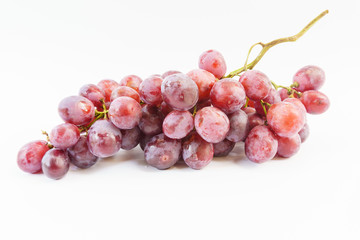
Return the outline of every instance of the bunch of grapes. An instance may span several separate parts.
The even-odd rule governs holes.
[[[246,68],[240,73],[226,75],[226,63],[221,53],[215,50],[210,50],[201,54],[199,61],[199,68],[190,71],[185,74],[178,71],[168,71],[161,75],[153,75],[143,80],[135,75],[126,76],[119,82],[112,80],[102,80],[97,85],[88,84],[81,87],[78,95],[65,98],[59,103],[58,110],[64,123],[54,127],[47,136],[47,141],[34,141],[23,146],[18,153],[17,163],[22,170],[29,173],[43,172],[49,178],[60,179],[68,172],[70,164],[83,169],[93,166],[99,159],[115,155],[120,149],[129,150],[139,145],[144,152],[145,162],[158,169],[168,169],[179,161],[184,161],[190,168],[201,169],[208,165],[214,157],[229,155],[237,142],[244,142],[245,153],[248,159],[256,163],[262,163],[273,159],[276,155],[287,158],[297,153],[302,142],[306,140],[310,133],[305,114],[321,114],[329,108],[329,98],[319,90],[325,81],[324,71],[316,66],[305,66],[294,75],[292,84],[288,87],[279,85],[273,82],[261,71]]]

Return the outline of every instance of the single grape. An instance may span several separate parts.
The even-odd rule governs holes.
[[[112,124],[110,120],[103,119],[97,121],[92,125],[88,131],[88,135],[87,140],[90,152],[94,155],[102,158],[109,157],[116,154],[120,150],[122,141],[122,137],[120,129],[119,129]]]
[[[248,115],[249,127],[250,130],[257,126],[265,125],[265,121],[264,117],[255,112],[256,113],[250,113],[246,115]]]
[[[182,73],[180,71],[174,70],[170,70],[166,72],[161,75],[162,79],[164,79],[168,76],[179,73]]]
[[[256,163],[262,163],[266,161],[270,160],[276,155],[278,147],[278,142],[275,136],[271,130],[266,126],[255,126],[250,132],[245,141],[245,153],[248,159]]]
[[[80,137],[80,132],[78,128],[78,127],[73,124],[67,123],[63,123],[53,128],[49,135],[50,142],[54,147],[62,149],[66,149],[75,145],[78,141]]]
[[[286,102],[281,102],[272,105],[269,110],[267,116],[267,121],[269,125],[276,134],[282,137],[291,137],[298,133],[303,127],[306,121],[306,115],[299,107],[292,103]]]
[[[111,95],[114,89],[118,87],[119,85],[116,81],[112,80],[102,80],[96,85],[104,92],[105,100],[105,104],[107,108],[110,106],[111,99]]]
[[[271,83],[268,77],[263,73],[259,71],[255,70],[248,70],[241,75],[239,80],[240,82],[243,86],[246,92],[247,97],[254,101],[259,101],[262,99],[266,98],[266,97],[269,93],[269,92],[272,87]]]
[[[140,121],[142,114],[142,109],[140,104],[132,98],[124,96],[125,97],[119,97],[117,98],[111,103],[108,114],[109,118],[113,124],[117,127],[121,129],[131,129],[138,125]]]
[[[235,142],[230,141],[226,139],[224,139],[224,140],[218,143],[214,143],[213,145],[214,151],[214,156],[217,157],[221,157],[226,156],[232,151],[235,146]]]
[[[142,81],[143,80],[139,77],[135,75],[130,75],[126,76],[120,80],[120,86],[125,86],[129,87],[133,89],[137,92],[139,93],[139,87]]]
[[[92,166],[97,162],[98,158],[98,157],[92,154],[89,149],[87,142],[87,137],[84,135],[82,135],[76,144],[70,148],[66,149],[71,163],[75,165],[76,167],[84,169],[88,168]]]
[[[81,87],[79,91],[79,95],[84,97],[90,100],[98,110],[102,110],[103,108],[102,104],[100,100],[104,100],[105,102],[105,93],[97,86],[93,84],[86,84]]]
[[[304,126],[299,132],[299,135],[301,139],[302,144],[304,141],[305,143],[305,141],[308,137],[310,133],[310,129],[308,124],[306,122]]]
[[[210,99],[210,92],[212,88],[216,81],[216,77],[211,73],[205,70],[201,69],[195,69],[191,71],[186,74],[195,82],[198,87],[199,91],[199,102],[205,101]]]
[[[267,103],[272,104],[276,103],[281,102],[281,98],[279,93],[275,89],[271,88],[268,95],[262,100]],[[262,106],[260,102],[258,101],[254,103],[254,106],[258,114],[265,116],[265,114]],[[269,107],[265,104],[264,106],[265,106],[266,111],[268,111]]]
[[[142,116],[139,123],[139,127],[142,132],[146,135],[148,135],[153,136],[162,132],[163,115],[162,114],[157,107],[149,105],[146,105],[142,107]]]
[[[175,110],[188,110],[195,106],[198,100],[199,95],[199,91],[197,86],[195,82],[188,76],[179,72],[178,74],[174,74],[167,77],[163,81],[161,86],[161,90],[162,96],[164,100],[169,106]]]
[[[307,112],[307,113],[314,114],[321,114],[325,112],[329,108],[330,104],[328,97],[324,94],[318,91],[314,90],[310,90],[304,92],[301,97],[301,101],[305,107]]]
[[[215,50],[209,50],[207,51],[202,53],[199,58],[199,62],[198,64],[200,69],[203,69],[211,73],[217,78],[219,79],[225,75],[226,71],[226,64],[224,58],[221,53]]]
[[[161,89],[161,85],[163,81],[162,77],[156,76],[149,76],[151,77],[145,79],[140,85],[139,90],[140,98],[146,103],[150,105],[157,105],[161,104],[162,100]]]
[[[42,170],[44,174],[48,177],[52,179],[57,180],[65,176],[69,169],[70,165],[70,160],[68,156],[66,151],[59,149],[54,148],[46,152],[42,160]]]
[[[210,96],[212,105],[218,108],[227,114],[230,114],[236,111],[241,109],[241,107],[245,104],[246,100],[246,96],[244,88],[238,81],[229,78],[225,78],[220,80],[215,83],[211,90]]]
[[[199,110],[195,116],[195,127],[198,134],[206,141],[212,143],[216,143],[222,141],[226,136],[230,128],[229,120],[225,113],[215,107],[206,107]]]
[[[280,136],[277,137],[278,143],[278,147],[277,154],[281,157],[288,158],[294,155],[299,151],[301,143],[301,139],[299,135],[300,134],[295,134],[295,135],[289,138],[280,137]]]
[[[203,139],[195,132],[193,132],[186,138],[182,146],[182,157],[185,162],[190,168],[198,170],[203,168],[209,164],[213,158],[214,152],[213,144],[207,142]]]
[[[189,132],[193,130],[194,126],[194,119],[192,115],[189,111],[180,111],[174,110],[166,116],[163,122],[162,128],[165,135],[170,138],[175,139],[181,139],[185,137]]]
[[[295,89],[302,92],[309,90],[317,90],[321,88],[325,81],[325,74],[323,70],[316,66],[310,65],[304,67],[297,71],[297,72],[293,78],[293,82],[296,82],[300,85]]]
[[[125,150],[130,150],[134,148],[139,144],[141,136],[141,132],[139,128],[137,126],[132,129],[125,130],[121,130],[122,136],[122,144],[121,148]]]
[[[171,139],[167,137],[163,134],[159,134],[151,138],[151,140],[147,143],[144,151],[145,159],[148,164],[161,170],[169,168],[175,164],[178,160],[181,152],[181,140]]]
[[[134,99],[135,101],[140,102],[140,95],[133,89],[129,87],[125,86],[120,86],[116,88],[115,88],[112,93],[111,98],[111,102],[115,100],[115,99],[119,97],[126,96]]]
[[[165,103],[167,102],[162,102],[159,108],[160,112],[164,115],[162,116],[166,116],[172,111],[174,110],[170,107],[170,106]]]
[[[244,140],[248,134],[250,129],[250,124],[248,115],[242,110],[239,110],[235,112],[228,116],[229,118],[230,124],[230,128],[225,138],[233,142],[239,142]]]
[[[282,101],[290,96],[289,95],[289,94],[287,89],[283,88],[280,88],[282,89],[278,90],[278,92]]]
[[[59,103],[58,110],[60,116],[65,122],[80,126],[81,125],[85,125],[91,122],[93,119],[95,115],[95,109],[94,105],[91,101],[84,97],[80,96],[71,96],[64,99]]]
[[[49,148],[46,141],[39,140],[37,141],[30,142],[24,145],[19,151],[17,157],[17,163],[20,169],[28,173],[36,173],[40,171],[41,171],[41,161],[44,155],[49,149]]]

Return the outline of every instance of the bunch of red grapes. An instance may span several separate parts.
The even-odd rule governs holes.
[[[321,114],[329,108],[329,98],[318,90],[325,82],[325,73],[317,66],[307,66],[302,68],[295,74],[292,84],[288,87],[276,85],[263,73],[257,70],[248,70],[233,78],[224,77],[226,70],[226,63],[219,51],[209,50],[200,55],[199,68],[185,74],[178,71],[169,71],[161,75],[153,75],[143,80],[138,76],[130,75],[123,78],[119,83],[113,80],[102,80],[97,85],[87,84],[80,88],[79,95],[67,97],[60,102],[58,111],[65,123],[55,126],[48,135],[47,141],[38,140],[27,144],[21,148],[18,154],[17,163],[22,170],[29,173],[43,172],[49,178],[60,179],[67,173],[71,164],[84,169],[93,166],[99,159],[115,155],[120,149],[129,150],[139,145],[144,152],[145,160],[149,165],[159,169],[168,169],[182,159],[190,168],[201,169],[208,165],[214,157],[229,155],[237,142],[244,141],[245,154],[250,161],[261,164],[277,156],[289,158],[298,152],[301,144],[309,136],[309,127],[306,120],[306,114]]]

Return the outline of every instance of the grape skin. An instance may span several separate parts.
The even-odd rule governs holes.
[[[301,101],[305,107],[307,112],[307,113],[314,114],[321,114],[325,112],[326,112],[330,105],[330,101],[326,95],[318,91],[314,90],[311,90],[304,92],[301,97]]]
[[[73,124],[67,123],[63,123],[53,128],[49,135],[49,138],[51,143],[54,147],[62,149],[66,149],[75,145],[78,141],[80,137],[80,132],[78,128],[78,127]]]
[[[294,155],[299,151],[301,143],[301,139],[299,135],[300,134],[295,134],[295,135],[289,138],[284,138],[279,136],[277,137],[278,143],[278,147],[277,154],[282,157],[287,158],[288,158]]]
[[[251,113],[247,114],[248,116],[249,126],[250,130],[257,126],[260,126],[265,124],[265,120],[264,120],[263,116],[262,116],[255,112],[256,113]]]
[[[136,75],[128,75],[121,79],[119,85],[121,86],[125,86],[129,87],[133,89],[137,92],[139,93],[139,87],[142,82],[142,79]]]
[[[148,164],[160,170],[168,169],[172,166],[178,161],[181,151],[181,140],[171,139],[167,137],[163,134],[159,134],[151,138],[151,139],[146,145],[144,152],[145,159]]]
[[[90,152],[87,142],[87,137],[84,135],[82,135],[76,144],[67,150],[68,155],[71,163],[75,165],[75,166],[79,168],[84,169],[88,168],[92,166],[97,162],[98,158]]]
[[[161,104],[162,100],[161,89],[161,85],[163,81],[162,77],[156,76],[149,76],[151,77],[145,79],[140,85],[139,90],[141,100],[150,105],[157,105]]]
[[[288,102],[293,104],[299,108],[305,115],[306,117],[306,109],[304,105],[303,104],[300,99],[296,98],[287,98],[282,101],[284,102]]]
[[[142,109],[140,104],[132,98],[124,96],[125,97],[120,97],[116,99],[111,103],[108,114],[109,118],[113,124],[117,127],[121,129],[131,129],[138,125],[140,121],[142,114]]]
[[[199,91],[199,102],[202,102],[210,99],[210,92],[212,88],[216,81],[216,77],[211,73],[205,70],[201,69],[195,69],[191,71],[186,74],[195,82],[198,87]]]
[[[81,87],[79,91],[79,95],[84,97],[90,100],[98,110],[102,110],[103,107],[101,101],[99,100],[105,100],[105,93],[97,86],[93,84],[86,84]]]
[[[92,125],[88,131],[88,135],[87,140],[89,149],[92,154],[98,157],[104,158],[109,157],[116,154],[120,150],[122,141],[122,137],[120,129],[119,129],[112,124],[110,120],[103,119],[97,121]]]
[[[272,159],[276,155],[278,147],[278,142],[275,136],[271,130],[266,126],[255,126],[250,132],[246,139],[245,144],[245,153],[248,159],[256,163],[262,163]]]
[[[272,88],[271,88],[268,95],[262,100],[267,103],[272,104],[276,103],[281,102],[281,98],[279,92]],[[265,113],[263,108],[260,102],[258,101],[254,103],[254,106],[258,114],[265,116]],[[265,109],[268,110],[269,108],[265,103]]]
[[[163,101],[160,106],[159,108],[160,112],[164,115],[162,116],[166,116],[172,111],[174,110],[170,107],[170,106],[166,104],[167,103]]]
[[[310,90],[317,90],[321,88],[325,81],[325,75],[324,71],[320,68],[316,66],[310,65],[304,67],[297,71],[293,78],[293,82],[296,82],[300,85],[294,89],[302,92]]]
[[[166,116],[163,122],[162,128],[165,135],[170,138],[175,139],[180,139],[184,138],[187,134],[193,130],[194,126],[194,120],[192,114],[188,111],[180,111],[174,110]]]
[[[134,148],[139,144],[141,136],[141,132],[139,128],[137,126],[132,129],[125,130],[121,130],[122,136],[122,144],[121,148],[125,150],[130,150]]]
[[[215,50],[209,50],[202,53],[199,58],[199,62],[198,64],[199,68],[207,71],[211,73],[217,78],[219,79],[225,75],[227,67],[224,58],[221,53]]]
[[[182,156],[185,163],[191,168],[197,170],[199,170],[203,168],[209,164],[213,158],[214,152],[213,144],[207,142],[203,139],[195,132],[194,132],[188,136],[184,142],[182,148]]]
[[[299,132],[299,135],[301,139],[302,144],[304,141],[305,143],[305,141],[308,137],[310,133],[310,129],[308,124],[306,122],[304,126]]]
[[[104,93],[105,100],[105,104],[107,108],[110,106],[111,100],[111,95],[114,89],[118,87],[119,85],[116,81],[112,80],[101,80],[97,85]]]
[[[56,180],[60,179],[65,176],[69,169],[70,165],[70,160],[68,156],[66,151],[59,149],[54,148],[46,152],[42,160],[42,170],[45,175],[46,176],[52,179]]]
[[[179,73],[182,73],[180,71],[174,70],[170,70],[166,72],[161,75],[162,79],[164,79],[168,76]]]
[[[229,78],[225,78],[220,80],[215,83],[211,90],[210,96],[212,105],[218,108],[227,114],[230,114],[236,111],[241,109],[241,107],[245,104],[246,100],[246,96],[244,88],[238,81]]]
[[[230,128],[230,123],[228,118],[225,113],[217,108],[213,107],[206,107],[199,110],[195,116],[195,128],[198,134],[206,141],[212,143],[216,143],[222,141],[226,136]]]
[[[272,89],[272,86],[270,81],[268,77],[263,73],[259,71],[255,70],[248,70],[241,75],[239,80],[240,82],[243,86],[245,90],[246,94],[247,97],[254,101],[259,101],[262,99],[266,98],[266,97],[269,93],[270,89]]]
[[[246,137],[250,129],[250,124],[248,115],[242,110],[239,110],[235,112],[228,116],[229,118],[230,124],[230,128],[225,138],[233,142],[238,142],[243,141]]]
[[[177,73],[169,76],[164,79],[161,86],[161,90],[162,96],[164,100],[169,106],[175,110],[188,110],[195,106],[198,100],[199,96],[199,92],[198,88],[196,84],[190,77],[186,75],[181,73]]]
[[[214,143],[213,145],[214,151],[214,157],[222,157],[226,156],[232,151],[235,146],[235,142],[230,141],[226,139],[224,139],[224,140],[218,143]]]
[[[142,116],[139,123],[139,127],[142,132],[146,135],[148,135],[153,136],[162,132],[162,129],[163,117],[161,113],[156,106],[146,105],[142,107]]]
[[[133,89],[129,87],[125,86],[120,86],[113,90],[113,91],[111,95],[111,102],[115,100],[117,98],[122,96],[126,96],[134,99],[135,101],[140,102],[140,95]]]
[[[74,124],[79,126],[88,124],[89,123],[93,120],[95,113],[95,109],[94,105],[91,101],[84,97],[80,96],[71,96],[64,99],[59,103],[58,110],[60,116],[65,122]]]
[[[37,141],[33,141],[26,144],[19,150],[17,157],[17,163],[20,169],[28,173],[36,173],[40,171],[41,171],[41,161],[46,152],[50,149],[49,148],[46,141],[39,140]]]

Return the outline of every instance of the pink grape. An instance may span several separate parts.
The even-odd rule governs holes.
[[[206,141],[212,143],[216,143],[222,141],[226,136],[230,128],[230,123],[228,118],[225,113],[217,108],[213,107],[206,107],[199,110],[195,116],[195,127],[198,134]]]
[[[287,102],[281,102],[272,105],[269,110],[267,116],[267,121],[272,130],[278,135],[282,137],[291,137],[298,133],[303,127],[306,121],[306,114],[297,106],[291,103]]]
[[[79,126],[88,124],[92,121],[95,115],[95,109],[94,105],[91,101],[84,97],[80,96],[71,96],[62,100],[59,104],[58,111],[60,116],[65,122],[74,124]]]
[[[142,109],[140,104],[132,98],[124,96],[125,97],[119,97],[117,98],[111,103],[108,114],[109,118],[113,124],[117,127],[121,129],[131,129],[138,125],[140,121],[142,114]]]
[[[299,132],[299,135],[301,139],[302,144],[304,141],[305,143],[305,141],[308,137],[310,133],[310,129],[308,124],[306,122],[304,126]]]
[[[148,135],[153,136],[162,132],[162,127],[163,117],[161,113],[157,107],[149,105],[146,105],[142,107],[142,116],[139,123],[139,127],[142,132],[146,135]]]
[[[137,126],[132,129],[125,130],[121,130],[122,136],[122,144],[121,148],[125,150],[130,150],[134,148],[139,144],[141,136],[141,132],[139,128]]]
[[[298,71],[293,78],[293,82],[298,82],[299,86],[295,88],[299,91],[303,92],[309,90],[317,90],[321,88],[325,81],[325,74],[323,70],[316,66],[310,65],[304,67],[299,70]]]
[[[135,75],[130,75],[126,76],[120,80],[120,86],[125,86],[129,87],[133,89],[137,92],[139,93],[139,87],[142,81],[143,80],[139,77]]]
[[[175,139],[180,139],[184,138],[187,134],[193,130],[194,126],[194,119],[192,115],[189,111],[180,111],[174,110],[166,116],[163,122],[162,128],[165,135],[170,138]]]
[[[170,70],[166,72],[161,75],[162,79],[164,79],[168,76],[179,73],[182,73],[180,71],[174,70]]]
[[[140,85],[139,90],[140,98],[146,103],[150,105],[157,105],[161,104],[162,100],[161,89],[161,85],[163,81],[162,77],[156,76],[149,76],[151,77],[145,79]]]
[[[228,116],[229,118],[230,124],[230,128],[225,138],[233,142],[239,142],[244,140],[250,130],[250,124],[248,115],[242,110],[239,110],[235,112]]]
[[[272,159],[276,155],[278,147],[278,142],[275,136],[271,130],[266,126],[255,126],[250,132],[246,139],[245,144],[245,153],[248,159],[256,163],[262,163]]]
[[[66,151],[59,149],[54,148],[46,152],[42,160],[42,170],[44,174],[48,177],[52,179],[57,180],[65,176],[69,169],[70,165],[70,160],[68,156]]]
[[[181,140],[171,139],[167,137],[163,134],[159,134],[151,138],[151,139],[146,145],[144,152],[146,162],[151,166],[161,170],[169,168],[175,164],[178,160],[181,153]]]
[[[268,77],[263,73],[259,71],[255,70],[248,70],[241,75],[239,80],[240,82],[243,86],[246,92],[247,97],[254,101],[259,101],[262,99],[266,98],[266,97],[269,93],[269,92],[272,87],[271,83]]]
[[[321,114],[325,112],[326,112],[330,105],[330,102],[327,96],[321,92],[314,90],[310,90],[304,92],[301,97],[301,101],[305,107],[307,112],[311,114]]]
[[[207,71],[211,73],[217,78],[219,79],[225,75],[227,67],[224,58],[221,53],[215,50],[209,50],[207,51],[202,53],[199,58],[199,68]]]
[[[105,100],[105,104],[107,108],[110,106],[111,99],[111,95],[114,89],[118,87],[119,85],[116,81],[112,80],[102,80],[96,85],[104,92]]]
[[[262,116],[255,112],[256,113],[250,113],[246,115],[248,115],[249,127],[250,130],[257,126],[265,125],[265,120]]]
[[[305,115],[306,113],[306,109],[304,105],[303,104],[300,99],[296,98],[287,98],[282,101],[284,102],[288,102],[293,104],[299,108],[300,110],[301,108],[302,113],[303,111]]]
[[[172,111],[174,110],[168,105],[164,102],[162,102],[159,108],[160,112],[164,115],[162,116],[166,116]]]
[[[247,108],[242,108],[243,111],[248,115],[252,113],[256,113],[256,109],[253,107],[245,107]]]
[[[218,108],[227,114],[230,114],[236,111],[241,109],[241,107],[245,104],[246,100],[246,96],[244,88],[238,81],[229,78],[225,78],[220,80],[215,83],[211,90],[210,96],[212,105]]]
[[[92,154],[89,149],[87,142],[87,137],[84,135],[82,135],[76,144],[70,148],[66,149],[71,163],[75,165],[76,167],[84,169],[88,168],[92,166],[97,162],[98,158],[98,157]]]
[[[224,139],[224,140],[218,143],[214,143],[213,145],[214,151],[214,156],[217,157],[221,157],[226,156],[232,151],[235,146],[235,142],[230,141],[226,139]]]
[[[70,147],[71,147],[77,143],[80,137],[80,132],[78,128],[78,127],[73,124],[67,123],[63,123],[53,128],[49,135],[50,142],[54,147],[62,149],[66,149]]]
[[[79,95],[84,97],[90,100],[98,110],[102,110],[103,107],[101,102],[100,101],[100,100],[104,100],[105,102],[105,93],[97,86],[93,84],[86,84],[81,87],[79,91]]]
[[[289,138],[284,138],[279,136],[277,137],[278,143],[278,147],[277,154],[282,157],[287,158],[288,158],[294,155],[299,151],[301,143],[301,139],[299,135],[300,134],[295,134],[295,135]]]
[[[281,102],[281,98],[279,93],[275,89],[271,88],[268,95],[262,100],[267,103],[272,104],[276,103]],[[258,114],[265,116],[265,114],[262,106],[260,102],[258,101],[254,103],[254,106]],[[265,106],[266,112],[269,108],[266,104]]]
[[[205,101],[210,99],[210,92],[212,88],[216,81],[216,77],[211,73],[205,70],[201,69],[195,69],[191,71],[186,74],[195,82],[198,87],[199,91],[199,102]]]
[[[116,154],[120,150],[122,141],[122,135],[120,130],[112,124],[110,120],[104,120],[98,120],[92,125],[88,131],[88,135],[87,140],[90,152],[95,156],[103,158],[112,156]]]
[[[17,163],[20,169],[28,173],[36,173],[40,171],[41,171],[41,161],[46,152],[50,149],[49,148],[46,141],[39,140],[37,141],[30,142],[24,145],[19,151],[17,157]]]
[[[161,90],[162,96],[164,100],[169,106],[175,110],[188,110],[195,106],[197,102],[199,97],[199,93],[198,88],[196,84],[190,77],[186,75],[181,73],[177,73],[169,76],[164,79],[161,86]]]
[[[283,100],[289,97],[288,90],[284,88],[280,88],[282,89],[278,90],[278,92],[280,96],[281,100]]]
[[[195,132],[194,132],[186,138],[183,144],[182,149],[182,157],[185,163],[191,168],[197,170],[199,170],[203,168],[209,164],[213,158],[214,152],[213,144],[207,142],[203,139]]]
[[[140,95],[133,89],[129,87],[125,86],[120,86],[116,88],[115,88],[112,93],[111,98],[111,102],[115,100],[115,99],[119,97],[126,96],[134,99],[135,101],[140,102]]]

